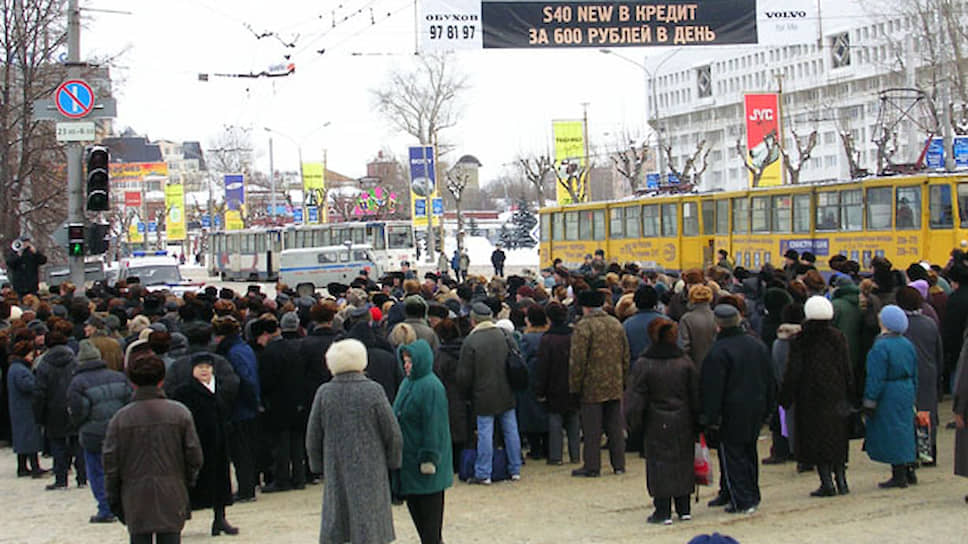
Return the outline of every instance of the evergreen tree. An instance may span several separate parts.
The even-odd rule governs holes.
[[[534,228],[538,223],[538,220],[534,213],[528,206],[527,202],[523,200],[519,202],[518,208],[512,216],[511,222],[514,227],[511,236],[511,244],[508,248],[533,248],[537,243],[531,233]]]
[[[514,246],[514,230],[510,229],[507,224],[501,225],[501,231],[499,236],[499,240],[501,244],[504,249],[512,249]]]
[[[477,220],[473,216],[469,220],[468,224],[469,236],[481,236],[481,234]]]

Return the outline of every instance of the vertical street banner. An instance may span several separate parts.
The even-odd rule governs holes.
[[[307,223],[314,223],[325,222],[326,205],[325,200],[326,196],[325,189],[325,162],[306,162],[301,165],[303,180],[303,203],[304,211],[302,215],[303,221]]]
[[[166,235],[167,241],[172,241],[185,240],[186,236],[185,210],[184,197],[184,186],[181,184],[170,184],[165,187],[165,200],[166,218],[165,223]]]
[[[764,93],[762,94],[747,94],[744,98],[745,107],[744,111],[747,135],[748,164],[761,173],[758,180],[754,174],[750,173],[750,187],[778,186],[784,184],[784,171],[780,156],[781,130],[781,113],[778,93]]]
[[[133,221],[128,227],[127,239],[130,244],[139,244],[144,242],[144,235],[139,229],[138,225],[138,221]]]
[[[440,225],[440,219],[443,214],[442,200],[439,195],[436,180],[436,170],[434,148],[430,146],[411,146],[408,153],[411,184],[411,205],[412,219],[414,227],[427,227],[428,215],[432,216],[434,226]]]
[[[226,230],[240,230],[244,228],[244,223],[242,219],[245,209],[245,201],[244,178],[243,174],[224,175],[225,195],[225,226]]]
[[[568,183],[576,194],[578,203],[588,201],[586,162],[585,164],[585,131],[584,122],[580,120],[557,120],[552,122],[554,139],[555,162],[559,181],[556,181],[556,197],[559,205],[576,203],[576,200],[562,182]]]

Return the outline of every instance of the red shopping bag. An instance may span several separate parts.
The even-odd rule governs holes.
[[[713,479],[713,475],[710,460],[710,452],[706,442],[704,434],[699,434],[699,441],[695,444],[694,467],[695,480],[697,485],[707,486],[712,485]]]

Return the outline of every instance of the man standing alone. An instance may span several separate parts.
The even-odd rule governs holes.
[[[596,477],[600,475],[600,464],[601,436],[603,428],[607,435],[611,464],[615,474],[625,474],[625,443],[620,401],[622,397],[630,363],[630,348],[624,329],[619,321],[602,310],[605,299],[604,292],[588,290],[578,294],[578,303],[582,307],[583,317],[576,323],[572,336],[569,361],[569,387],[571,393],[579,395],[581,402],[581,418],[584,437],[584,466],[571,472],[574,477]]]
[[[506,255],[499,244],[491,254],[491,260],[494,270],[495,275],[499,277],[504,277],[504,264],[506,259]]]
[[[35,249],[31,242],[29,237],[24,236],[15,242],[6,257],[7,270],[10,274],[13,288],[20,297],[29,294],[37,294],[39,281],[39,267],[47,263],[47,257],[41,252]]]

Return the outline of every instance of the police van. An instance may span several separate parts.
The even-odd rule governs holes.
[[[348,243],[342,246],[330,246],[282,250],[280,255],[279,282],[295,287],[295,286],[311,284],[314,289],[325,287],[332,282],[347,284],[359,276],[362,270],[366,270],[371,277],[380,277],[382,272],[373,255],[371,245],[355,245]]]
[[[157,251],[133,251],[131,257],[122,259],[118,268],[118,280],[125,280],[138,277],[140,284],[148,288],[161,289],[167,289],[173,294],[180,296],[187,292],[194,292],[203,288],[204,282],[192,282],[181,275],[178,258],[169,254],[163,250]]]

